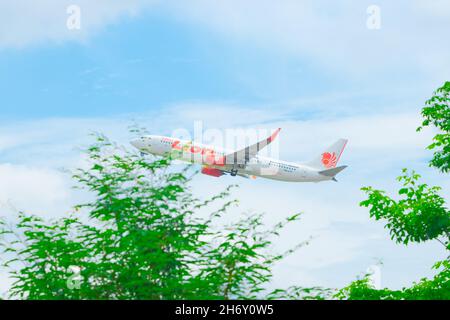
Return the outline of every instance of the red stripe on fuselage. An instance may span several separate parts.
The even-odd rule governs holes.
[[[207,147],[203,147],[192,145],[192,142],[189,142],[184,145],[182,145],[180,140],[175,140],[172,144],[172,149],[180,150],[186,152],[193,153],[191,154],[201,153],[203,156],[203,162],[204,162],[210,165],[225,166],[225,157],[223,156],[217,157],[215,150],[211,148]]]

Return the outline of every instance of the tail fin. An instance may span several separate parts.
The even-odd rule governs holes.
[[[325,170],[335,168],[339,160],[346,145],[348,140],[344,139],[340,139],[324,151],[322,152],[320,156],[309,162],[305,163],[305,165],[309,166],[315,169],[321,170]]]

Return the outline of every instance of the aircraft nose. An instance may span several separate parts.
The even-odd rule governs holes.
[[[130,140],[130,144],[137,148],[138,149],[142,148],[142,141],[139,139],[135,139],[131,141]]]

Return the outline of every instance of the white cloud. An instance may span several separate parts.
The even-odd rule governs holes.
[[[64,216],[71,208],[67,204],[71,202],[70,193],[70,185],[64,175],[58,171],[46,168],[38,168],[19,165],[7,164],[0,164],[0,203],[1,217],[12,211],[24,211],[42,216]]]
[[[413,0],[412,3],[412,7],[416,14],[424,15],[428,18],[432,18],[433,20],[438,19],[447,19],[450,15],[450,3],[446,0],[436,0],[432,1],[418,0]]]
[[[225,40],[259,46],[263,49],[291,54],[304,58],[325,68],[344,72],[357,77],[362,75],[374,77],[379,73],[394,68],[406,73],[421,72],[432,76],[432,80],[438,83],[449,76],[450,67],[447,53],[450,49],[449,41],[445,41],[450,24],[450,5],[448,1],[407,0],[395,1],[380,0],[376,3],[381,7],[382,28],[376,32],[366,28],[367,7],[374,3],[367,1],[356,2],[348,0],[336,2],[303,0],[286,0],[282,1],[258,0],[240,1],[236,0],[218,1],[199,0],[185,1],[132,0],[80,0],[75,2],[68,0],[7,0],[0,3],[0,47],[21,47],[45,41],[61,42],[70,39],[84,40],[88,36],[126,16],[134,16],[152,8],[159,8],[160,13],[186,23],[205,27],[222,35]],[[80,31],[69,31],[66,27],[67,7],[75,3],[82,9],[82,27]]]
[[[204,26],[219,33],[226,39],[241,43],[257,45],[267,50],[282,52],[309,59],[323,68],[340,71],[357,78],[364,76],[376,77],[381,72],[392,72],[392,68],[407,73],[419,72],[431,76],[433,81],[441,82],[444,78],[449,76],[449,62],[447,54],[450,50],[450,43],[445,41],[450,24],[450,5],[448,1],[428,1],[424,0],[408,1],[376,1],[381,8],[381,29],[376,31],[366,28],[367,13],[366,9],[373,2],[363,1],[301,1],[293,0],[277,1],[261,0],[241,1],[236,0],[224,1],[193,0],[188,2],[171,1],[171,9],[177,19]]]
[[[8,297],[7,293],[6,293],[8,289],[12,284],[13,283],[13,279],[12,279],[5,273],[0,272],[0,298],[3,299],[7,299]]]
[[[139,13],[142,8],[152,5],[156,1],[150,0],[98,0],[94,1],[84,0],[41,0],[37,1],[29,0],[5,0],[0,2],[0,47],[22,47],[49,41],[52,42],[61,42],[67,40],[73,40],[82,41],[86,40],[88,36],[115,22],[122,17],[127,16],[133,16]],[[81,30],[69,30],[66,25],[67,20],[69,16],[66,9],[71,5],[78,5],[81,10]]]
[[[450,50],[446,32],[450,27],[450,6],[448,1],[404,0],[395,2],[383,0],[377,2],[381,9],[382,29],[375,31],[366,28],[367,8],[373,2],[366,1],[356,2],[348,0],[339,2],[286,0],[282,1],[258,0],[240,1],[236,0],[218,1],[199,0],[185,1],[131,0],[101,0],[95,1],[83,0],[75,1],[82,11],[82,28],[78,31],[71,31],[66,28],[67,8],[74,1],[66,0],[42,0],[38,2],[30,0],[8,0],[0,2],[0,47],[21,47],[44,42],[62,42],[68,40],[85,41],[91,35],[118,21],[123,17],[130,17],[158,7],[158,13],[190,25],[197,25],[219,34],[226,41],[280,53],[280,59],[285,54],[303,58],[308,63],[318,66],[325,73],[330,71],[343,73],[355,80],[366,79],[376,79],[381,74],[392,74],[395,69],[401,74],[415,77],[414,81],[419,81],[422,74],[433,88],[450,76],[450,63],[447,54]],[[391,77],[387,80],[396,82],[396,77]]]

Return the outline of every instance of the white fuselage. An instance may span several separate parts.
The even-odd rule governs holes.
[[[257,155],[253,157],[244,165],[227,164],[222,161],[223,157],[233,152],[220,148],[205,145],[190,141],[167,137],[150,135],[132,141],[131,144],[144,153],[162,156],[172,155],[173,158],[214,168],[225,172],[229,172],[234,169],[238,170],[238,175],[249,176],[257,176],[277,180],[295,182],[315,182],[332,180],[332,177],[321,175],[318,170],[304,165],[291,162],[283,161],[272,158],[264,157]]]

